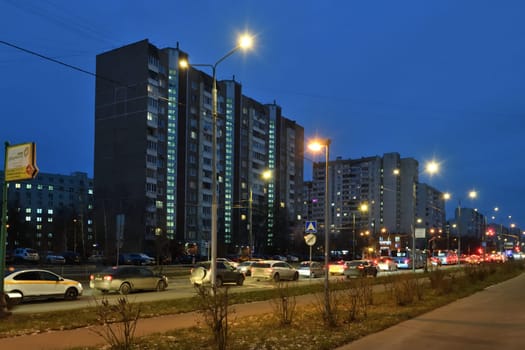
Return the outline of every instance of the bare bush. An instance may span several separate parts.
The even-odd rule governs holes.
[[[388,284],[384,284],[387,291],[393,298],[397,305],[404,306],[409,305],[413,302],[416,297],[421,298],[422,296],[422,289],[418,281],[415,277],[410,274],[400,274],[393,277]]]
[[[326,327],[330,328],[337,326],[338,320],[338,294],[340,294],[336,291],[342,288],[329,288],[332,282],[328,282],[328,287],[322,292],[316,293],[315,296],[316,299],[315,306],[316,311],[321,315]],[[335,283],[343,283],[339,281]]]
[[[280,282],[276,284],[278,297],[270,300],[270,301],[277,316],[281,326],[288,326],[292,324],[293,318],[295,312],[296,306],[296,297],[292,294],[290,289],[287,283]]]
[[[348,287],[342,291],[342,307],[344,308],[346,316],[345,319],[348,322],[352,322],[357,320],[361,317],[366,318],[367,314],[368,306],[373,304],[373,292],[372,285],[368,278],[359,278],[354,281],[348,282]]]
[[[214,343],[218,350],[226,350],[227,348],[229,337],[229,317],[230,309],[228,291],[229,287],[219,288],[216,286],[211,287],[199,286],[197,290],[199,302],[198,303],[198,311],[203,316],[205,324],[209,327],[213,334]]]
[[[98,322],[103,326],[92,330],[103,338],[110,346],[112,350],[128,350],[132,349],[134,339],[134,335],[141,311],[140,304],[136,304],[130,303],[126,297],[118,297],[116,304],[111,304],[105,297],[98,303],[95,299],[96,307],[96,313]]]

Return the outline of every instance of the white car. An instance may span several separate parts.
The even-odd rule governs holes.
[[[381,271],[395,271],[398,269],[397,264],[392,258],[388,257],[380,257],[377,261],[377,268]]]
[[[300,276],[303,277],[310,278],[314,278],[322,276],[325,274],[325,270],[322,264],[318,262],[314,261],[305,261],[301,262],[297,270],[298,270]]]
[[[270,280],[277,282],[281,280],[288,280],[297,281],[299,278],[299,273],[296,269],[286,262],[278,260],[264,260],[256,262],[252,266],[252,278],[259,280],[263,279]]]
[[[81,283],[77,281],[64,278],[48,270],[34,269],[26,269],[24,270],[15,270],[7,274],[4,278],[4,289],[6,293],[20,294],[21,301],[31,299],[62,298],[68,300],[74,300],[83,293],[83,288]]]

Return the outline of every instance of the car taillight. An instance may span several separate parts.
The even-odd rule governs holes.
[[[90,280],[94,280],[94,276],[92,273],[90,276]]]
[[[110,275],[105,275],[103,279],[107,281],[111,281],[112,280],[112,276]]]

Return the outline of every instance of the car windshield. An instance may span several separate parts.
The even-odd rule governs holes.
[[[351,261],[349,264],[349,266],[355,267],[356,266],[364,265],[367,263],[363,261]]]

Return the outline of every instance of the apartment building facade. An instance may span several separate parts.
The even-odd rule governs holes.
[[[118,231],[123,235],[113,243],[108,241],[107,251],[116,249],[145,251],[178,249],[182,245],[198,246],[199,254],[205,255],[211,235],[213,181],[213,159],[212,77],[194,67],[180,68],[180,60],[188,60],[188,55],[177,47],[159,48],[145,40],[97,55],[97,76],[95,124],[95,192],[97,226],[111,235]],[[274,250],[283,233],[275,231],[276,216],[282,200],[284,208],[295,210],[297,201],[303,200],[293,196],[302,189],[302,161],[293,159],[302,155],[303,127],[282,115],[280,107],[275,104],[265,104],[243,95],[241,83],[232,80],[217,80],[218,102],[216,156],[218,215],[218,244],[219,254],[231,253],[248,244],[258,244],[261,250]],[[278,166],[284,156],[298,166],[283,169]],[[269,170],[273,176],[265,180],[262,175]]]
[[[86,173],[76,172],[69,175],[45,173],[41,172],[33,179],[25,181],[15,181],[7,183],[7,246],[7,250],[23,247],[33,248],[41,252],[48,251],[62,252],[67,251],[74,251],[85,257],[89,256],[103,242],[103,237],[97,235],[94,225],[93,181]],[[0,171],[1,182],[4,182],[4,174]]]
[[[412,158],[403,158],[397,153],[387,153],[382,156],[365,157],[358,159],[346,159],[338,158],[329,162],[328,170],[329,198],[329,231],[334,245],[345,251],[354,252],[354,247],[372,243],[378,248],[384,245],[385,250],[405,248],[410,242],[420,212],[426,216],[425,226],[431,227],[444,224],[444,201],[438,201],[439,191],[430,191],[432,196],[421,196],[418,203],[418,189],[427,188],[425,184],[420,184],[418,177],[418,161]],[[324,234],[325,172],[326,162],[315,162],[313,166],[313,180],[308,185],[304,193],[305,198],[303,212],[304,219],[319,221],[322,234]],[[418,245],[425,245],[423,241]]]

